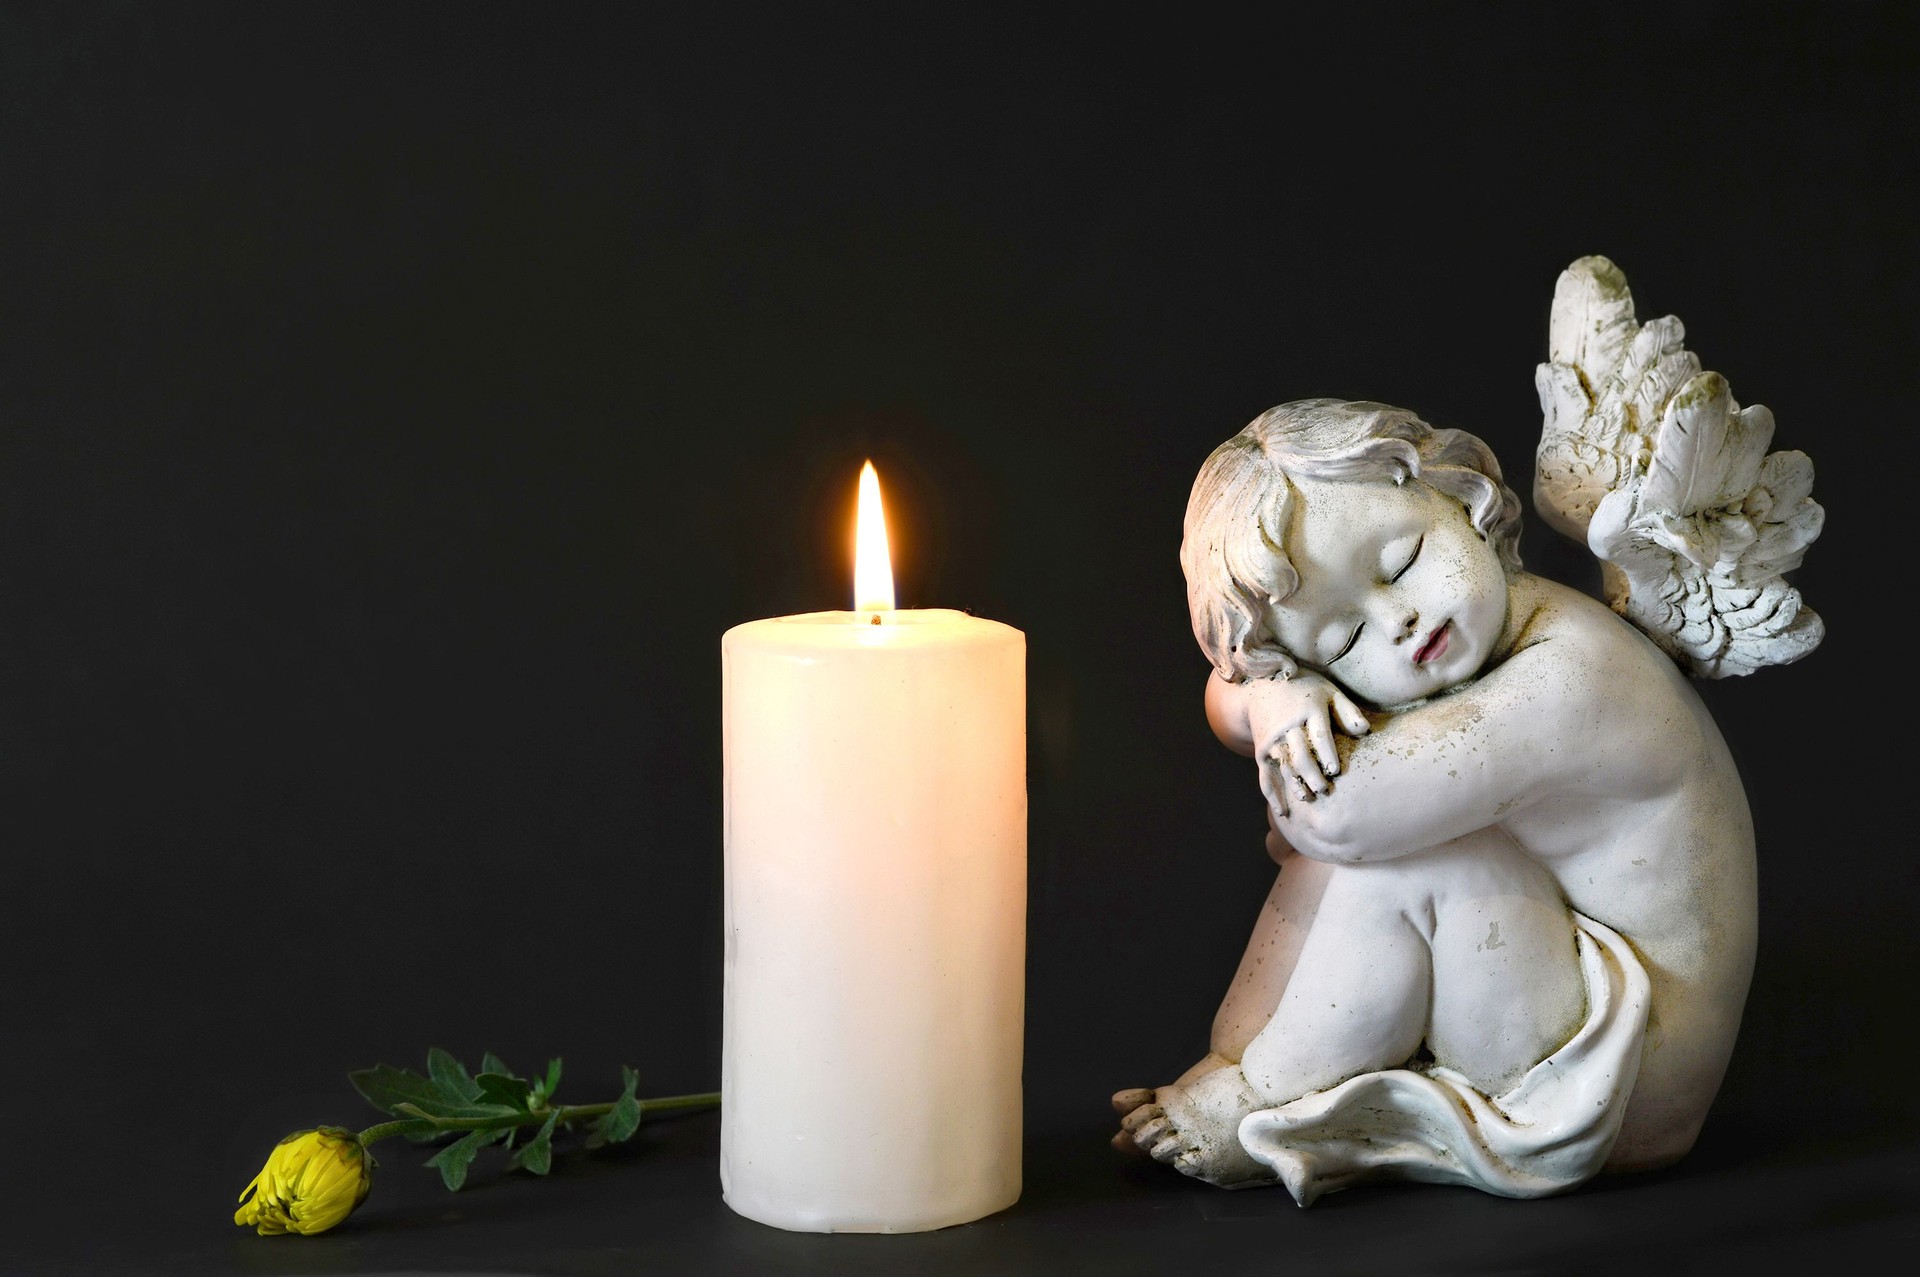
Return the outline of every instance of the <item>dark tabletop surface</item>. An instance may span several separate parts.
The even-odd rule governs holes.
[[[63,1203],[51,1217],[10,1219],[8,1272],[204,1274],[461,1273],[544,1274],[869,1273],[986,1274],[1214,1272],[1230,1264],[1307,1273],[1592,1273],[1841,1270],[1911,1247],[1920,1235],[1920,1138],[1888,1130],[1853,1139],[1781,1134],[1769,1121],[1718,1122],[1690,1159],[1665,1173],[1601,1181],[1559,1199],[1515,1203],[1460,1189],[1408,1186],[1362,1188],[1328,1196],[1303,1211],[1279,1190],[1215,1191],[1151,1164],[1121,1161],[1105,1147],[1105,1124],[1095,1115],[1039,1126],[1027,1138],[1024,1197],[1010,1210],[972,1224],[925,1234],[889,1236],[791,1234],[737,1217],[721,1202],[717,1182],[718,1117],[710,1114],[659,1121],[626,1146],[592,1155],[563,1150],[546,1182],[483,1160],[460,1195],[448,1195],[417,1150],[386,1144],[373,1196],[344,1226],[317,1238],[261,1237],[226,1224],[221,1204],[252,1172],[253,1151],[234,1146],[221,1157],[190,1137],[169,1148],[147,1138],[100,1174],[141,1180],[138,1199],[116,1201],[108,1214]]]

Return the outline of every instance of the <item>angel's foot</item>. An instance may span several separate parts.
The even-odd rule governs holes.
[[[1117,1149],[1142,1152],[1189,1175],[1223,1187],[1245,1187],[1276,1182],[1274,1172],[1248,1154],[1237,1137],[1241,1119],[1264,1103],[1248,1084],[1238,1065],[1227,1065],[1181,1084],[1122,1092],[1114,1095],[1114,1107],[1122,1113],[1122,1129],[1112,1141]]]

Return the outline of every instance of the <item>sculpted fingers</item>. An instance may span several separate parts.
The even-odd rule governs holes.
[[[1371,729],[1371,724],[1364,711],[1344,693],[1336,690],[1331,701],[1331,707],[1341,726],[1349,735],[1357,736],[1367,734]]]
[[[1277,748],[1273,753],[1262,759],[1257,769],[1261,791],[1269,806],[1279,818],[1286,818],[1290,809],[1285,793],[1286,777],[1282,769],[1280,752]]]
[[[1325,793],[1328,787],[1326,778],[1308,742],[1305,727],[1296,727],[1287,734],[1287,750],[1290,763],[1308,797]]]
[[[1131,1088],[1115,1092],[1110,1100],[1116,1115],[1124,1117],[1138,1108],[1152,1102],[1154,1094],[1153,1088]]]
[[[1316,714],[1310,718],[1306,725],[1307,737],[1314,757],[1325,776],[1330,777],[1339,774],[1339,758],[1328,716],[1324,714]]]

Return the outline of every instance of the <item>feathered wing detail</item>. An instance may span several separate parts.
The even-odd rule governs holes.
[[[1773,436],[1773,415],[1763,406],[1740,408],[1720,374],[1702,371],[1698,358],[1683,348],[1684,328],[1673,316],[1638,324],[1624,274],[1604,257],[1585,257],[1560,275],[1550,315],[1550,358],[1535,374],[1544,420],[1536,467],[1535,506],[1554,528],[1585,543],[1604,562],[1608,602],[1698,677],[1723,677],[1796,660],[1819,645],[1823,623],[1784,579],[1820,532],[1824,511],[1811,499],[1812,463],[1802,452],[1766,452]]]

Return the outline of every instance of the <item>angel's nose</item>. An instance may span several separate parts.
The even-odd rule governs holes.
[[[1394,638],[1395,643],[1414,637],[1418,633],[1419,617],[1417,612],[1407,612],[1400,622],[1400,627]]]

